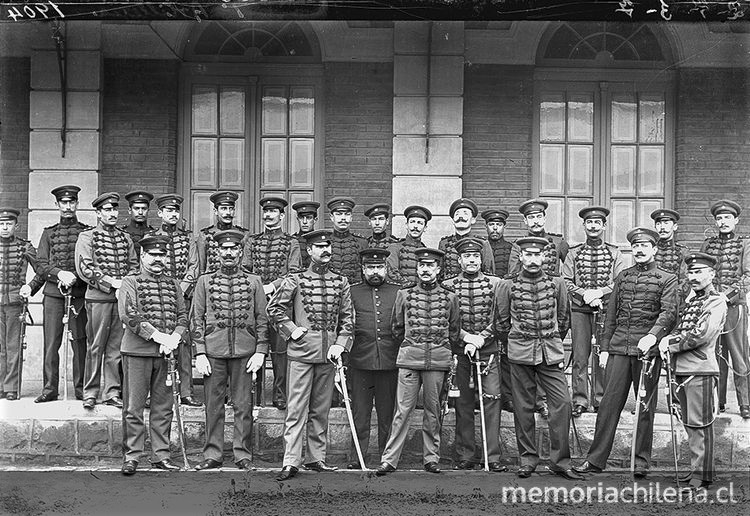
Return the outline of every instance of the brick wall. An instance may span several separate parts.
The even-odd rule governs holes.
[[[327,63],[325,68],[326,84],[325,184],[324,201],[338,195],[351,196],[358,203],[354,210],[353,231],[369,236],[369,227],[363,213],[366,206],[379,202],[391,203],[392,193],[393,84],[393,74],[392,63]],[[324,206],[320,214],[323,221],[330,227],[327,212]]]
[[[20,226],[17,235],[26,237],[27,233],[29,162],[29,116],[30,62],[28,58],[7,58],[0,58],[0,205],[21,209]]]
[[[135,189],[144,189],[156,195],[176,190],[176,182],[178,79],[178,63],[174,61],[158,60],[131,60],[105,59],[104,64],[102,155],[101,191],[118,191],[121,195]],[[127,216],[127,204],[121,204],[121,215],[123,223]],[[152,207],[150,221],[152,225],[156,223],[156,210]]]
[[[733,199],[750,212],[750,127],[750,70],[702,69],[680,70],[678,82],[676,129],[676,161],[675,188],[676,208],[682,215],[679,231],[681,241],[692,247],[698,247],[703,239],[705,228],[714,228],[709,208],[713,201],[723,198]],[[750,220],[745,214],[737,231],[743,234],[750,234]]]
[[[482,210],[491,207],[501,207],[510,212],[506,236],[512,239],[524,233],[521,216],[515,208],[531,195],[533,91],[532,69],[525,67],[506,67],[494,65],[468,65],[465,70],[463,155],[463,195],[474,200]],[[476,227],[484,227],[481,217]]]

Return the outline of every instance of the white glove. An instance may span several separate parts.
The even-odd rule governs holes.
[[[591,305],[592,301],[602,298],[602,292],[598,289],[590,289],[584,291],[583,298],[584,303]]]
[[[262,368],[265,361],[265,354],[256,352],[250,358],[247,363],[246,368],[247,373],[255,373]]]
[[[605,351],[601,351],[599,354],[599,363],[600,367],[605,368],[606,368],[607,360],[608,362],[609,353]]]
[[[19,292],[20,297],[27,299],[31,296],[31,287],[27,284],[20,287]]]
[[[61,270],[61,271],[57,273],[58,280],[66,287],[72,287],[75,283],[77,278],[72,272],[66,271]]]
[[[484,338],[480,335],[468,334],[463,337],[464,343],[473,345],[477,349],[481,348],[484,344]]]
[[[336,362],[339,360],[341,355],[345,350],[343,346],[335,344],[329,348],[327,356],[328,359]]]
[[[263,286],[263,289],[266,296],[271,296],[275,291],[275,287],[272,282]]]
[[[472,357],[475,355],[477,348],[473,344],[467,343],[464,348],[464,352],[466,356]]]
[[[299,326],[291,333],[290,338],[295,341],[299,339],[306,334],[308,330],[304,327]]]
[[[651,334],[647,334],[639,340],[638,344],[638,348],[644,356],[657,342],[657,339],[655,335]]]
[[[196,356],[195,362],[195,366],[197,370],[201,375],[205,376],[209,376],[212,372],[209,360],[205,354],[200,354]]]
[[[120,289],[122,285],[122,280],[120,279],[113,279],[111,283],[112,288],[115,289]]]

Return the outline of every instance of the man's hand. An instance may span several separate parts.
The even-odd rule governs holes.
[[[639,340],[638,344],[638,348],[640,352],[644,355],[657,343],[657,339],[655,335],[647,334]]]
[[[21,287],[20,286],[19,293],[20,297],[27,299],[31,296],[31,287],[26,284]]]
[[[263,288],[264,292],[267,297],[271,296],[275,291],[276,290],[274,285],[272,284],[274,283],[270,283],[263,286]]]
[[[196,363],[195,367],[200,374],[204,376],[208,376],[212,373],[209,360],[205,354],[200,354],[196,356]]]
[[[463,341],[468,345],[471,345],[478,349],[484,345],[484,339],[481,335],[471,334],[467,334],[463,337]]]
[[[592,300],[589,304],[592,308],[601,309],[603,306],[602,299],[600,298]]]
[[[69,288],[73,286],[77,280],[76,276],[71,272],[62,270],[57,273],[58,281],[65,287]]]
[[[671,338],[672,337],[668,336],[663,338],[662,339],[659,343],[659,352],[661,356],[665,361],[667,358],[669,347],[671,340]]]
[[[247,373],[255,373],[260,370],[263,366],[265,359],[265,354],[256,352],[250,358],[247,363],[246,368]]]
[[[346,350],[342,345],[335,344],[330,347],[328,351],[327,358],[332,361],[337,362],[340,358],[341,354]]]
[[[588,289],[584,291],[583,298],[584,303],[593,306],[592,302],[601,298],[603,294],[602,294],[601,290],[597,289]]]
[[[300,326],[298,326],[291,334],[290,336],[291,340],[297,341],[299,339],[307,333],[307,328]]]
[[[464,348],[464,353],[469,357],[474,357],[475,354],[477,349],[475,345],[468,343],[467,343]]]
[[[122,284],[122,280],[120,279],[113,279],[111,283],[112,288],[115,289],[119,290],[121,288]]]
[[[609,353],[605,351],[601,351],[599,354],[599,363],[600,367],[605,368],[606,368],[607,360],[608,362]]]
[[[155,342],[160,344],[160,352],[165,355],[173,352],[179,345],[181,339],[179,335],[175,334],[167,334],[157,330],[154,333],[151,338]]]

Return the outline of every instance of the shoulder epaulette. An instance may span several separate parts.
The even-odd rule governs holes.
[[[238,225],[233,225],[233,229],[235,229],[242,232],[249,232],[249,229],[243,227]]]
[[[675,247],[686,249],[688,249],[688,246],[678,242],[675,242]]]
[[[351,235],[355,237],[360,239],[367,240],[367,237],[365,237],[359,234],[352,232]]]
[[[213,230],[214,226],[215,225],[212,225],[208,226],[203,228],[202,227],[200,231],[204,233],[209,233],[212,228]]]
[[[619,247],[616,244],[608,242],[604,242],[605,245],[616,249]]]
[[[503,279],[508,280],[515,280],[517,279],[519,274],[517,273],[509,273],[504,276]]]
[[[558,237],[562,238],[564,236],[561,234],[549,232],[545,233],[549,236]]]
[[[569,249],[572,250],[583,246],[585,244],[583,242],[569,246]]]
[[[45,230],[49,229],[53,229],[60,225],[58,224],[60,223],[55,223],[55,224],[48,226],[44,228]]]

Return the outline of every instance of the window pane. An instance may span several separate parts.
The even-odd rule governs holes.
[[[639,117],[640,119],[640,141],[643,143],[664,143],[665,119],[665,104],[662,95],[642,95],[640,101]]]
[[[277,187],[286,188],[286,139],[263,139],[262,144],[262,188],[273,187]]]
[[[272,135],[285,135],[286,131],[287,101],[284,88],[265,88],[262,104],[262,122],[263,134]]]
[[[290,115],[291,119],[290,130],[290,134],[297,135],[309,135],[314,134],[314,100],[312,88],[294,88],[291,93],[290,106]]]
[[[216,139],[193,138],[192,143],[192,187],[216,187]]]
[[[647,147],[643,146],[639,148],[638,185],[638,189],[639,195],[663,195],[664,186],[663,171],[664,168],[663,163],[663,147]]]
[[[310,139],[290,139],[291,154],[290,187],[307,187],[312,188],[313,184],[313,163],[314,157],[313,153],[314,145],[314,140]]]
[[[631,200],[613,200],[611,204],[611,212],[608,224],[611,230],[613,243],[619,246],[624,246],[629,248],[629,244],[627,240],[627,232],[635,226],[635,201]]]
[[[613,143],[636,142],[637,114],[637,105],[633,95],[620,94],[614,96],[612,102],[612,121],[611,126],[612,134],[611,138]]]
[[[545,95],[540,107],[540,141],[564,141],[565,137],[564,125],[565,107],[564,99],[562,95],[553,95],[549,94]]]
[[[568,199],[568,219],[567,230],[565,234],[566,237],[571,244],[585,241],[586,237],[581,218],[579,217],[578,212],[582,209],[588,206],[591,206],[592,202],[590,199]]]
[[[546,225],[545,227],[546,231],[557,233],[563,233],[565,223],[564,214],[564,206],[565,200],[561,198],[544,198],[548,203],[548,207],[546,211]]]
[[[193,134],[216,134],[217,122],[217,94],[216,87],[208,86],[194,86],[192,97],[192,130]]]
[[[192,191],[191,208],[191,228],[194,233],[214,223],[213,209],[213,205],[210,201],[210,196],[215,192],[211,191]]]
[[[563,194],[564,168],[564,155],[565,145],[546,145],[542,144],[540,147],[540,165],[541,171],[540,194]]]
[[[220,142],[220,188],[241,188],[243,185],[244,157],[244,140],[240,139],[222,139]]]
[[[568,141],[583,142],[593,142],[593,113],[594,109],[593,102],[590,95],[571,95],[571,99],[568,103]]]
[[[641,200],[638,204],[638,214],[637,225],[647,227],[653,227],[653,221],[650,217],[650,215],[653,211],[662,208],[662,200]]]
[[[635,195],[635,168],[636,162],[635,158],[636,146],[611,146],[611,156],[612,178],[611,191],[612,195]]]
[[[570,145],[568,149],[568,194],[576,194],[591,195],[592,188],[593,166],[593,146],[578,146]]]
[[[313,191],[295,191],[289,193],[289,202],[290,206],[297,202],[306,201],[313,201]],[[296,215],[291,218],[296,218]]]
[[[220,103],[221,129],[221,134],[244,134],[245,110],[245,96],[244,91],[240,88],[222,88]]]

